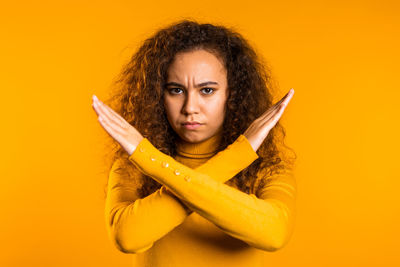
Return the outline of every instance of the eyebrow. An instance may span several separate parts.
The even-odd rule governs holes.
[[[216,82],[210,81],[206,81],[208,82],[205,82],[195,85],[196,88],[205,86],[213,84],[218,85],[218,83]],[[186,87],[178,83],[174,82],[173,82],[166,83],[165,87],[171,86],[175,86]]]

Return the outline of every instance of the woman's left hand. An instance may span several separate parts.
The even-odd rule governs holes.
[[[271,107],[266,111],[258,118],[253,122],[243,134],[248,140],[252,147],[254,151],[257,151],[271,130],[276,124],[281,117],[285,109],[292,97],[295,91],[292,88],[283,98]]]
[[[107,131],[107,133],[119,143],[127,152],[130,156],[133,153],[138,145],[144,137],[131,125],[129,123],[113,110],[102,102],[93,94],[93,101],[92,106],[97,114],[98,116],[98,120],[103,128]]]

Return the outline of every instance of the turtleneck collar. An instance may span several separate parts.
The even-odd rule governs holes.
[[[198,143],[193,143],[187,142],[179,138],[177,142],[177,154],[184,157],[195,158],[209,158],[216,154],[218,146],[221,140],[222,134],[222,130],[220,130],[217,134],[213,136],[206,140],[202,141]]]

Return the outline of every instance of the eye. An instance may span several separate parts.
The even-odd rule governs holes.
[[[178,90],[183,90],[180,88],[169,88],[168,91],[169,92],[172,94],[178,94],[180,93],[175,93],[177,89]]]
[[[206,95],[212,94],[213,91],[214,93],[214,89],[212,88],[204,88],[201,90],[207,90],[205,89],[213,90],[210,92],[205,94],[208,94]]]

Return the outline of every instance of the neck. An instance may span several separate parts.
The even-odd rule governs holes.
[[[213,136],[205,140],[195,143],[188,142],[183,140],[180,137],[177,142],[177,153],[182,156],[186,157],[195,158],[209,158],[216,154],[218,146],[221,140],[222,135],[222,131],[219,131]]]

